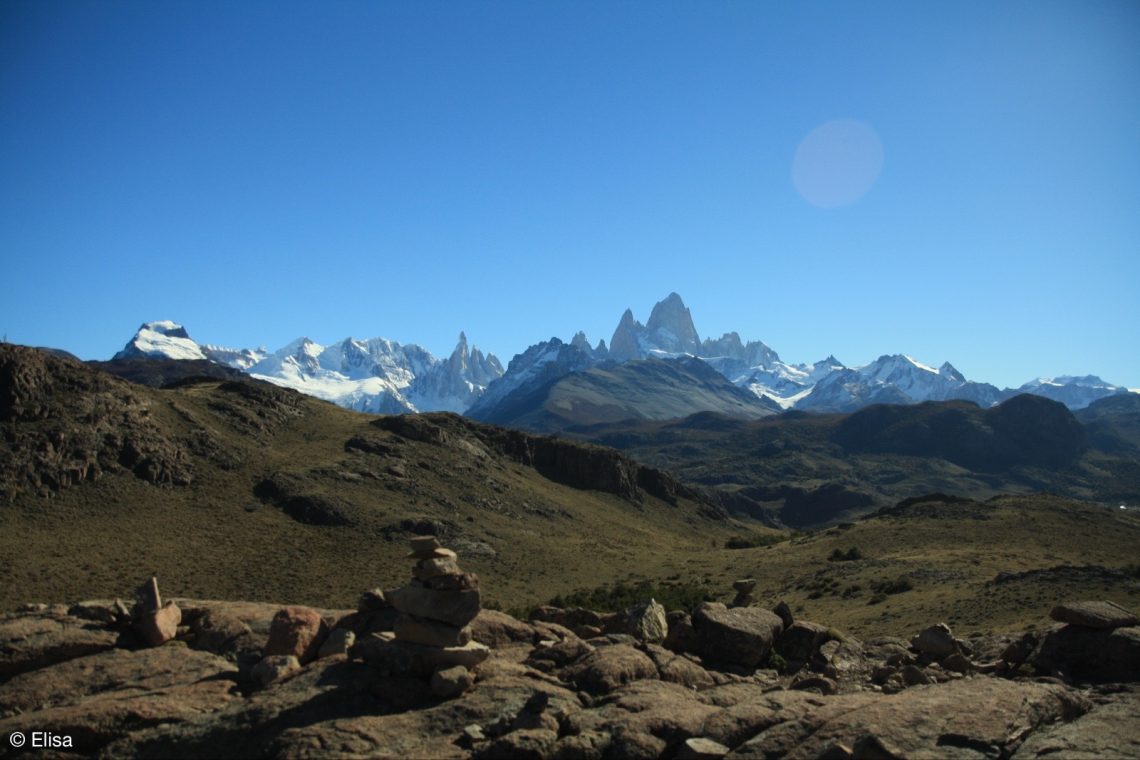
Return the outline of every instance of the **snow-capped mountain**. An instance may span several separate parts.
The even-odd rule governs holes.
[[[572,358],[551,354],[552,341],[536,345],[514,359],[501,379],[492,385],[472,413],[488,414],[495,404],[510,403],[504,399],[555,380],[559,372],[580,371],[607,361],[616,363],[653,358],[699,357],[736,385],[783,408],[833,412],[850,411],[875,403],[911,404],[929,400],[969,400],[987,409],[1023,391],[1062,401],[1076,410],[1103,396],[1126,391],[1094,377],[1038,380],[1014,390],[969,380],[948,361],[936,368],[904,354],[887,354],[862,367],[848,367],[833,356],[811,364],[789,364],[773,349],[760,341],[744,342],[738,333],[730,332],[717,339],[700,339],[690,312],[677,293],[672,293],[655,305],[645,326],[627,308],[614,331],[607,353],[604,341],[592,350],[583,333],[576,334],[570,344],[580,352]]]
[[[911,404],[931,400],[969,400],[986,409],[1022,392],[1044,396],[1078,410],[1105,396],[1129,391],[1093,376],[1038,379],[1012,390],[970,380],[947,361],[937,368],[904,354],[886,354],[864,366],[848,367],[833,356],[810,364],[789,364],[761,340],[745,342],[736,331],[702,340],[680,295],[672,293],[655,305],[646,324],[637,321],[629,308],[623,313],[608,345],[602,340],[592,347],[581,331],[567,343],[555,338],[535,345],[513,358],[505,372],[497,357],[469,346],[462,332],[455,349],[446,360],[437,359],[421,346],[382,339],[360,340],[348,338],[325,347],[303,337],[276,351],[236,349],[197,344],[180,325],[170,321],[146,322],[115,359],[157,358],[211,360],[267,381],[313,395],[353,409],[375,413],[446,410],[486,419],[526,400],[542,388],[570,374],[644,359],[702,360],[734,385],[759,397],[768,407],[823,412],[847,412],[875,403]]]
[[[492,411],[508,403],[510,398],[522,398],[547,384],[574,372],[582,371],[598,364],[599,360],[586,342],[584,349],[581,345],[563,343],[559,338],[552,338],[548,341],[534,345],[512,359],[505,373],[489,385],[480,398],[466,411],[467,415],[477,419],[487,419],[487,415]]]
[[[303,336],[271,354],[264,349],[233,349],[196,343],[182,326],[168,321],[145,323],[123,350],[113,358],[206,359],[241,370],[257,378],[360,411],[375,413],[399,413],[411,411],[465,411],[503,371],[497,357],[468,347],[466,336],[461,333],[456,349],[446,361],[439,360],[422,347],[379,338],[364,340],[348,338],[325,347]]]
[[[184,327],[173,322],[164,320],[144,323],[123,349],[114,355],[113,360],[141,358],[164,358],[180,360],[204,360],[208,358],[200,346],[190,338]]]
[[[1043,396],[1062,403],[1072,409],[1082,409],[1098,399],[1117,394],[1129,392],[1128,388],[1111,384],[1094,375],[1085,376],[1062,376],[1055,378],[1039,378],[1021,385],[1018,391]]]

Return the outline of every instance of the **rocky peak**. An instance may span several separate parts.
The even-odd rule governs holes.
[[[646,328],[655,346],[668,352],[697,354],[700,350],[700,340],[692,320],[691,313],[677,293],[673,292],[662,301],[654,306]]]
[[[183,326],[168,320],[143,323],[132,338],[121,351],[115,354],[114,359],[151,358],[185,360],[199,360],[207,358],[198,344],[192,340]]]
[[[623,361],[641,358],[641,352],[638,337],[645,332],[645,327],[635,320],[631,309],[627,308],[622,316],[610,342],[610,357],[617,361]]]

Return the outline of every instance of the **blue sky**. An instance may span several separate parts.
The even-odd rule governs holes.
[[[1094,372],[1111,381],[1140,388],[1140,43],[1140,4],[1131,1],[735,3],[49,2],[0,3],[0,246],[4,275],[0,329],[12,342],[63,347],[85,358],[109,358],[144,320],[174,319],[201,342],[276,348],[303,334],[321,342],[379,335],[448,354],[459,331],[506,360],[536,341],[582,331],[608,340],[626,306],[641,320],[671,290],[682,294],[703,337],[733,330],[770,344],[788,361],[811,361],[832,353],[851,365],[900,351],[936,365],[948,359],[971,378],[1012,386],[1039,375]],[[800,193],[803,179],[839,185]]]

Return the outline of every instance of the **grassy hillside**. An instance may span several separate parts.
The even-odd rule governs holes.
[[[1108,598],[1140,609],[1140,581],[1136,579],[1140,530],[1137,514],[1048,496],[1005,496],[986,501],[926,500],[816,532],[780,532],[729,515],[671,478],[606,448],[519,433],[448,415],[381,417],[362,415],[258,382],[209,379],[160,390],[135,386],[76,364],[6,346],[0,349],[0,611],[23,604],[127,596],[142,578],[156,572],[166,595],[299,603],[325,607],[351,607],[362,589],[400,585],[409,578],[406,537],[431,531],[460,553],[463,566],[480,574],[487,603],[518,610],[559,597],[625,599],[633,586],[672,600],[731,597],[735,578],[755,576],[760,603],[789,602],[798,615],[857,633],[903,633],[942,619],[963,631],[1011,630],[1045,617],[1053,602],[1074,597]],[[719,417],[700,416],[668,426],[672,448],[695,447],[688,464],[729,475],[738,466],[793,467],[794,460],[725,448],[704,450],[703,434],[724,434]],[[800,467],[787,473],[802,480],[835,463],[803,447]],[[804,418],[800,442],[827,429],[828,417]],[[730,423],[741,436],[757,423]],[[960,474],[946,469],[947,483],[961,483]],[[784,450],[794,450],[796,438],[784,437]]]

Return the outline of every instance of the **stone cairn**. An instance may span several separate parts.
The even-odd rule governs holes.
[[[372,649],[364,656],[385,671],[396,673],[407,673],[430,678],[433,693],[444,698],[459,696],[474,684],[473,670],[491,653],[488,647],[472,640],[471,621],[480,613],[481,605],[478,576],[460,569],[455,551],[442,547],[434,536],[412,537],[409,558],[414,559],[413,578],[409,584],[386,593],[386,600],[400,613],[394,623],[394,639]]]
[[[159,646],[176,637],[182,616],[180,608],[172,601],[163,604],[161,598],[156,577],[152,577],[136,590],[136,602],[130,614],[131,625],[149,646]]]
[[[746,607],[752,605],[754,601],[752,593],[756,585],[756,579],[749,578],[736,580],[733,584],[733,588],[736,593],[736,595],[728,607],[732,608],[739,607]]]

